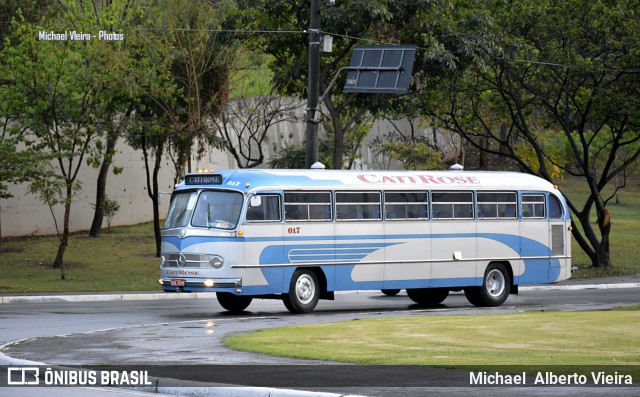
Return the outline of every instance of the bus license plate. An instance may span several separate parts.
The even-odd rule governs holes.
[[[171,280],[171,286],[177,286],[181,287],[185,286],[185,280],[183,279],[175,279]]]

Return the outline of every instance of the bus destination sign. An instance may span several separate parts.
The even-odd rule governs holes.
[[[193,175],[187,175],[185,179],[185,185],[222,185],[222,175],[218,174],[195,174]]]

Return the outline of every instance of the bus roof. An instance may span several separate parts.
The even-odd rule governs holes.
[[[394,170],[381,171],[365,170],[306,170],[238,169],[234,170],[222,170],[209,173],[190,173],[176,189],[217,186],[242,191],[253,191],[275,189],[315,190],[320,189],[340,189],[413,190],[417,189],[458,190],[530,190],[555,191],[554,186],[544,179],[528,174],[513,172],[491,171],[410,171]]]

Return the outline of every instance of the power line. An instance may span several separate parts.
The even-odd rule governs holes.
[[[214,33],[247,34],[308,34],[308,30],[255,30],[233,29],[202,29],[180,28],[155,28],[136,27],[130,32],[150,31],[173,32]],[[515,59],[503,57],[495,57],[494,59],[500,61],[507,61],[517,63],[572,69],[577,67],[577,65],[571,64],[565,64],[552,62],[521,59]],[[319,33],[325,35],[374,44],[399,44],[380,40],[350,35],[331,32],[320,30]],[[621,69],[606,67],[599,67],[594,64],[594,69],[610,72],[633,74],[640,74],[640,69]],[[427,51],[428,47],[417,46],[417,49]],[[10,21],[0,21],[0,24],[10,24]]]

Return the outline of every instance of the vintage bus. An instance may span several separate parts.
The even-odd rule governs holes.
[[[477,306],[500,306],[520,285],[550,283],[568,279],[571,273],[570,216],[565,199],[555,186],[540,178],[523,173],[466,171],[348,171],[326,170],[227,170],[188,174],[172,193],[169,211],[162,234],[161,285],[166,292],[215,292],[221,307],[232,312],[243,312],[254,298],[281,299],[291,313],[308,313],[314,309],[319,299],[334,299],[334,292],[354,290],[382,290],[390,294],[404,288],[410,299],[422,306],[439,305],[451,291],[463,291],[470,303]]]

